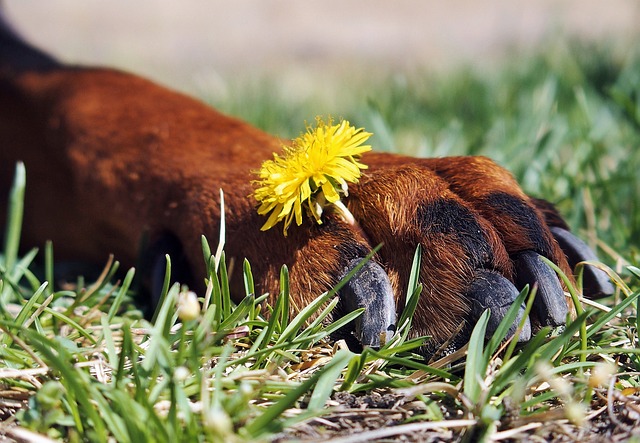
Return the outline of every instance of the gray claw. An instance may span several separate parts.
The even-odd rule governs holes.
[[[533,251],[525,251],[518,254],[515,259],[516,283],[517,287],[523,287],[528,284],[532,286],[537,283],[537,294],[532,309],[532,314],[542,325],[549,326],[559,326],[565,324],[568,311],[568,306],[565,297],[564,292],[557,275],[547,264],[543,262],[539,254]]]
[[[381,343],[381,336],[385,341],[391,339],[395,331],[396,314],[395,307],[395,301],[392,288],[386,273],[380,265],[370,260],[355,274],[339,292],[343,309],[347,312],[360,308],[365,308],[364,313],[355,320],[355,334],[362,346],[379,347]],[[345,275],[355,268],[362,259],[354,259],[348,263]]]
[[[515,286],[509,280],[495,272],[486,270],[481,270],[472,284],[467,294],[472,302],[471,307],[471,313],[472,317],[477,318],[483,313],[485,309],[490,308],[491,314],[487,328],[487,336],[493,335],[501,321],[519,293]],[[527,319],[521,332],[519,338],[519,342],[525,342],[530,340],[531,336],[531,325],[529,319]],[[515,332],[524,315],[524,304],[520,309],[519,313],[514,323],[510,328],[508,332],[508,336],[512,336]]]
[[[550,227],[551,231],[553,235],[563,251],[572,269],[580,262],[585,261],[599,261],[596,255],[590,247],[579,238],[567,230],[559,227]],[[583,289],[586,296],[590,298],[596,298],[605,297],[613,294],[616,289],[605,272],[593,266],[585,266],[583,273]]]

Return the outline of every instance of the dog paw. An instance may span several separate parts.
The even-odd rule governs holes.
[[[346,337],[364,346],[378,347],[394,335],[397,317],[405,305],[413,258],[418,244],[422,251],[419,281],[423,288],[412,321],[411,336],[431,336],[423,353],[428,354],[447,344],[451,350],[465,344],[479,316],[488,308],[492,311],[486,334],[492,334],[524,286],[537,287],[535,299],[527,320],[523,305],[509,333],[524,319],[519,340],[526,341],[541,327],[563,325],[571,311],[562,282],[543,258],[548,259],[569,276],[577,263],[596,258],[588,246],[569,231],[563,220],[549,203],[526,196],[508,171],[484,157],[453,157],[438,159],[419,159],[388,154],[366,153],[361,160],[370,167],[356,184],[351,185],[345,202],[356,223],[348,223],[330,209],[324,212],[321,225],[307,219],[299,226],[291,226],[286,237],[280,229],[259,230],[266,218],[256,212],[255,201],[248,197],[253,189],[243,176],[231,181],[237,185],[225,189],[226,256],[239,264],[246,257],[251,264],[256,290],[270,295],[269,303],[274,303],[278,293],[280,267],[285,264],[289,270],[292,315],[301,310],[320,294],[333,288],[353,270],[352,278],[339,290],[338,315],[361,308],[365,311],[353,324]],[[219,203],[215,195],[215,183],[199,189],[197,184],[206,180],[209,175],[195,178],[185,189],[198,189],[182,200],[192,201],[190,223],[179,223],[169,228],[194,270],[201,262],[200,244],[193,232],[216,233]],[[584,293],[589,297],[609,295],[614,290],[605,273],[588,265],[583,273]],[[242,272],[232,272],[232,293],[243,294]],[[359,269],[362,261],[380,244],[377,253]],[[161,255],[156,268],[161,269],[165,257]]]
[[[536,330],[544,326],[559,326],[564,324],[570,309],[561,280],[542,258],[548,259],[570,276],[576,263],[594,259],[595,255],[582,241],[572,234],[550,204],[526,196],[508,172],[486,158],[466,157],[435,159],[419,159],[381,154],[367,154],[363,160],[371,166],[358,184],[351,187],[347,204],[357,222],[355,227],[332,217],[323,225],[297,230],[298,234],[286,240],[293,249],[292,275],[295,279],[298,303],[304,303],[309,289],[317,287],[318,280],[335,283],[333,276],[342,276],[373,247],[382,245],[378,253],[340,292],[342,308],[348,311],[363,307],[366,311],[355,326],[355,335],[363,345],[376,346],[393,331],[395,314],[404,306],[412,260],[417,244],[422,246],[420,278],[423,289],[412,323],[412,335],[432,337],[426,353],[448,342],[457,348],[465,343],[478,317],[489,307],[491,314],[487,334],[492,334],[521,290],[527,285],[538,288],[533,308],[518,339],[526,342]],[[601,270],[587,266],[584,289],[586,296],[602,296],[613,293],[613,287]],[[523,307],[510,331],[512,335],[525,312]]]

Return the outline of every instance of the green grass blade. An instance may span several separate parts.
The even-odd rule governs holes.
[[[490,392],[494,394],[501,391],[507,385],[517,380],[516,375],[527,368],[539,355],[541,347],[545,344],[546,338],[550,331],[550,328],[543,328],[521,349],[518,355],[509,360],[508,366],[505,370],[501,370],[496,376],[490,388]]]
[[[222,302],[221,309],[223,314],[223,318],[227,318],[230,314],[232,309],[232,305],[229,282],[224,250],[220,255],[220,260],[218,264],[219,280],[221,290]]]
[[[214,319],[216,324],[220,324],[224,316],[223,307],[223,292],[217,271],[213,270],[215,269],[214,259],[212,256],[210,262],[210,267],[212,270],[209,274],[209,281],[211,285],[211,298],[209,306],[216,306],[215,315]]]
[[[215,271],[214,269],[210,269],[209,267],[211,262],[211,258],[212,256],[210,246],[207,239],[204,235],[201,235],[201,246],[203,253],[204,262],[207,267],[207,274],[208,274]]]
[[[346,326],[364,313],[365,308],[359,308],[337,319],[322,329],[322,331],[327,337],[342,328]],[[333,300],[322,313],[315,319],[313,323],[300,334],[301,337],[307,335],[307,331],[316,331],[321,325],[323,319],[327,317],[330,312],[333,311],[338,303],[338,300]]]
[[[157,305],[151,320],[152,324],[156,324],[159,314],[160,316],[160,309],[165,303],[169,290],[170,283],[171,279],[171,260],[170,256],[166,253],[165,258],[166,262],[165,267],[165,271],[162,289],[158,300],[158,305]]]
[[[26,330],[22,333],[27,336],[32,345],[43,355],[47,362],[48,366],[59,372],[61,376],[60,381],[66,386],[67,394],[72,394],[74,398],[82,408],[75,413],[76,421],[76,426],[81,434],[86,432],[83,422],[78,416],[86,414],[91,421],[94,429],[95,434],[100,442],[107,442],[107,435],[104,422],[95,409],[94,402],[90,395],[91,391],[87,386],[90,382],[86,373],[81,370],[76,368],[70,363],[74,359],[59,344],[30,330]]]
[[[44,311],[59,320],[60,320],[70,326],[71,328],[79,333],[79,335],[85,338],[93,345],[97,345],[96,339],[92,336],[90,332],[88,331],[77,322],[70,317],[49,307],[45,307]]]
[[[313,321],[296,336],[301,337],[308,335],[316,334],[323,326],[323,322],[328,319],[331,314],[338,304],[339,302],[338,298],[336,297],[323,307],[322,311],[318,313]],[[331,324],[327,325],[327,329],[335,330],[335,324],[338,323],[340,327],[346,324],[343,319],[346,318],[354,319],[362,314],[365,308],[359,308],[331,322]]]
[[[280,324],[283,329],[287,327],[289,322],[290,302],[289,272],[287,266],[283,265],[281,268],[280,277],[280,297],[283,301],[282,309],[279,314],[280,316]]]
[[[566,346],[567,342],[572,339],[573,335],[583,327],[588,316],[588,313],[584,313],[577,317],[573,322],[566,326],[565,330],[557,337],[556,337],[544,345],[539,348],[538,358],[542,361],[550,361],[562,348]],[[530,366],[527,371],[529,373],[534,369]]]
[[[224,319],[219,328],[223,330],[228,330],[233,328],[244,322],[244,319],[250,315],[250,312],[254,305],[255,301],[255,297],[252,295],[246,297],[233,309],[228,317]]]
[[[415,359],[401,357],[394,355],[387,355],[369,348],[369,352],[371,356],[388,361],[390,364],[423,371],[429,374],[448,379],[457,380],[456,376],[449,372],[444,370],[432,367],[420,361],[416,361]]]
[[[38,304],[42,295],[46,293],[46,289],[49,285],[48,282],[44,282],[28,300],[25,304],[21,309],[16,318],[15,323],[20,326],[24,326],[27,320],[31,315],[37,302]]]
[[[17,261],[21,233],[24,209],[24,197],[26,185],[26,169],[23,162],[18,162],[16,165],[13,183],[9,196],[9,208],[5,233],[4,258],[4,266],[10,273]]]
[[[613,306],[610,311],[599,316],[588,328],[587,333],[587,337],[591,338],[596,333],[613,320],[617,316],[621,314],[630,306],[636,302],[640,296],[640,291],[637,291]]]
[[[292,336],[296,335],[299,330],[303,328],[308,321],[319,309],[322,305],[328,301],[332,297],[336,295],[331,292],[327,292],[318,297],[300,311],[296,317],[290,322],[281,334],[276,343],[281,344],[291,339]]]
[[[571,281],[562,271],[557,265],[542,255],[541,259],[555,271],[568,289],[577,315],[580,316],[584,311],[577,292]],[[585,322],[580,323],[580,346],[583,351],[587,349],[588,345],[587,327]],[[586,361],[586,354],[582,354],[580,358]]]
[[[107,316],[107,320],[109,323],[113,320],[121,305],[123,300],[127,293],[133,280],[135,273],[135,269],[131,268],[127,273],[124,279],[121,287],[112,304],[110,308]],[[165,290],[163,285],[163,294]],[[165,280],[166,283],[166,277]]]
[[[102,336],[104,340],[105,348],[105,353],[110,367],[117,371],[120,365],[120,357],[116,349],[115,343],[111,329],[110,324],[105,316],[103,316],[100,318],[102,330]],[[111,381],[114,384],[116,384],[118,379],[114,376]]]
[[[349,391],[353,385],[360,376],[367,361],[369,353],[369,348],[365,348],[360,355],[354,355],[348,363],[343,382],[339,390],[342,391]]]
[[[319,378],[313,391],[308,406],[309,411],[318,411],[324,408],[328,400],[336,387],[336,383],[343,370],[355,356],[352,352],[344,350],[339,350],[332,358],[331,362],[326,365],[323,369],[322,374]]]
[[[51,284],[46,288],[46,296],[50,295],[53,291],[54,281],[54,263],[53,244],[50,240],[45,243],[44,256],[44,264],[45,276],[45,280]]]
[[[482,393],[482,383],[485,378],[488,361],[486,356],[483,351],[486,331],[490,315],[490,311],[486,310],[480,317],[472,332],[468,347],[466,364],[465,369],[463,391],[466,397],[474,404],[478,404]]]
[[[405,336],[410,326],[421,291],[420,276],[422,252],[422,248],[420,244],[418,244],[415,251],[410,272],[405,305],[398,321],[398,332],[402,332]]]
[[[253,276],[251,269],[251,265],[247,259],[243,260],[243,279],[245,291],[245,296],[255,295],[255,288]]]
[[[340,358],[328,364],[320,370],[316,372],[308,379],[289,391],[285,396],[269,407],[259,416],[245,426],[245,431],[254,438],[258,438],[268,433],[277,431],[282,428],[282,424],[278,419],[286,410],[292,408],[301,396],[311,390],[327,372],[330,379],[336,375],[332,368],[336,366],[342,366],[343,369],[348,363],[349,354],[343,354]],[[326,395],[326,384],[319,392],[314,403],[315,408]]]
[[[485,358],[489,358],[497,350],[500,345],[507,337],[508,331],[515,321],[521,306],[524,302],[525,298],[529,295],[529,289],[527,285],[516,298],[505,314],[505,315],[487,343],[486,348],[486,354]],[[526,309],[523,316],[523,321],[527,318],[529,313]],[[536,293],[532,293],[531,296],[534,297]]]

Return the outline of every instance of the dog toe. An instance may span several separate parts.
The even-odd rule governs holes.
[[[392,338],[395,331],[396,314],[394,293],[387,274],[381,266],[370,260],[363,264],[339,291],[341,306],[344,312],[351,312],[360,308],[364,308],[363,314],[355,320],[354,333],[361,345],[377,348]],[[349,262],[345,271],[345,275],[351,273],[360,263],[362,259],[354,259]]]

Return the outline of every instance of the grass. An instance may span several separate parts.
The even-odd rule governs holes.
[[[269,441],[310,437],[336,441],[356,428],[363,432],[348,437],[352,442],[429,434],[441,439],[472,441],[500,440],[535,433],[543,437],[563,438],[569,432],[579,439],[606,435],[632,437],[639,406],[638,298],[640,294],[640,270],[637,266],[640,210],[637,205],[640,127],[639,55],[620,57],[602,49],[559,45],[488,74],[465,69],[443,78],[425,73],[391,77],[380,84],[363,84],[332,111],[375,133],[379,149],[396,147],[415,155],[488,154],[512,170],[528,192],[555,201],[573,227],[598,248],[618,289],[615,295],[601,305],[579,299],[580,288],[570,288],[582,309],[564,330],[542,330],[521,348],[503,340],[516,310],[512,310],[494,336],[485,342],[486,314],[477,322],[466,353],[428,363],[413,353],[426,339],[410,339],[407,333],[421,289],[416,275],[421,263],[417,252],[397,335],[380,350],[365,349],[360,355],[328,340],[329,334],[353,317],[331,324],[322,321],[336,304],[335,289],[323,295],[295,318],[288,318],[288,271],[282,267],[280,297],[267,316],[262,314],[263,295],[255,294],[250,263],[244,263],[245,293],[240,304],[231,303],[222,234],[215,253],[203,237],[203,255],[208,267],[207,290],[195,303],[187,288],[169,284],[170,256],[162,301],[151,321],[145,320],[133,304],[132,281],[136,270],[129,270],[121,281],[116,280],[118,261],[110,261],[98,281],[88,284],[81,280],[67,288],[51,287],[55,264],[54,246],[46,245],[42,256],[44,271],[36,275],[34,264],[38,251],[19,254],[25,172],[18,165],[0,265],[0,413],[3,417],[2,432],[15,440],[36,441],[36,435],[67,441]],[[253,98],[251,87],[234,94],[234,103],[208,98],[217,106],[284,136],[296,135],[301,122],[325,111],[312,100],[291,106],[275,97],[269,79],[255,87],[262,94]],[[526,290],[519,296],[530,304],[536,292]]]

